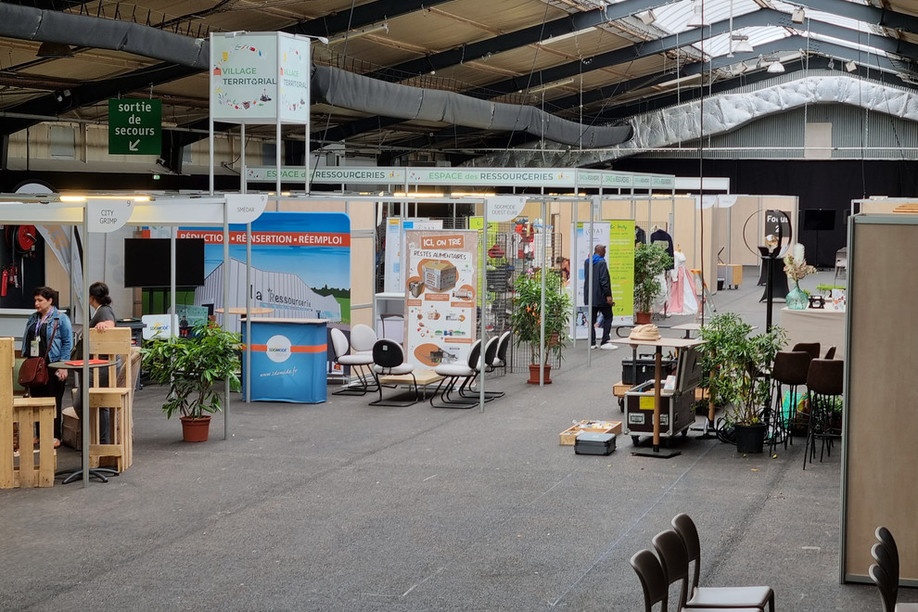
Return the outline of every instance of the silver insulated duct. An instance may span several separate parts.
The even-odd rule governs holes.
[[[469,166],[528,167],[543,165],[541,160],[551,157],[553,166],[579,167],[617,159],[698,139],[730,132],[761,118],[809,105],[834,103],[849,105],[894,116],[906,120],[918,122],[918,95],[913,92],[839,73],[831,73],[824,76],[810,76],[771,85],[754,91],[716,95],[688,103],[633,117],[634,137],[624,144],[600,150],[574,150],[556,147],[536,150],[520,148],[476,158]],[[702,106],[704,115],[702,133],[700,121]]]

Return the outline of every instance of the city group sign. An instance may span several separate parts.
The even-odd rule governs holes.
[[[310,112],[310,39],[280,32],[238,33],[212,34],[210,44],[210,113],[213,120],[237,123],[265,124],[275,122],[308,124]]]

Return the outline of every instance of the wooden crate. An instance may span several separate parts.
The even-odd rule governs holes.
[[[579,424],[574,425],[560,433],[560,445],[574,445],[578,434],[582,432],[609,433],[620,435],[622,430],[622,423],[618,421],[605,421],[583,420]],[[600,427],[586,427],[590,424],[598,424],[603,425]]]

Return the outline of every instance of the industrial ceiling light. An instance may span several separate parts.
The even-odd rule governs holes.
[[[731,37],[733,51],[739,53],[750,53],[754,51],[753,46],[748,41],[748,36],[741,34],[732,34]]]
[[[528,93],[533,94],[540,93],[545,91],[559,87],[570,84],[574,82],[574,77],[569,78],[538,86],[530,89]]]
[[[389,30],[388,22],[387,20],[381,23],[343,32],[328,39],[328,44],[333,44],[343,42],[348,39],[354,38],[377,32],[384,31],[388,34]]]
[[[828,70],[834,70],[835,67],[834,58],[830,58],[830,59],[827,65]]]
[[[653,10],[651,9],[639,15],[639,19],[646,25],[650,25],[656,21],[656,16]]]
[[[58,58],[73,57],[73,53],[69,45],[62,43],[46,41],[42,42],[37,52],[37,57],[48,58]]]
[[[772,61],[769,65],[766,72],[777,74],[785,72],[785,68],[780,61]]]
[[[849,72],[853,72],[857,70],[857,65],[852,59],[843,65],[845,66],[845,70]]]
[[[793,23],[800,24],[804,23],[805,17],[805,11],[803,7],[796,7],[793,11],[791,16],[791,20]]]

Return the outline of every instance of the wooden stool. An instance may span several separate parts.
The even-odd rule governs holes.
[[[56,409],[55,398],[14,398],[12,407],[4,406],[0,418],[0,430],[4,440],[12,440],[13,423],[18,424],[20,433],[19,460],[19,467],[14,467],[12,447],[5,449],[0,460],[0,489],[20,487],[25,488],[53,486],[56,462],[56,453],[54,448],[53,425]],[[35,463],[35,449],[32,435],[36,422],[39,426],[38,464]]]

